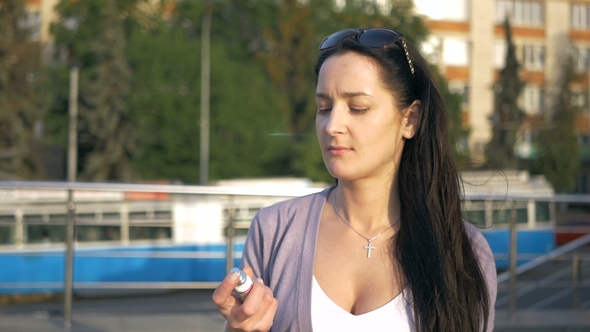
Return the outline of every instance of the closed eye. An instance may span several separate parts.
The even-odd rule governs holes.
[[[350,108],[351,113],[358,114],[362,114],[366,113],[369,109],[370,108]]]

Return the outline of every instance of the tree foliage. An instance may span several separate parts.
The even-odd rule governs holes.
[[[470,155],[469,150],[465,143],[469,135],[469,129],[464,126],[462,117],[463,109],[463,96],[450,90],[447,80],[436,67],[431,66],[431,70],[434,76],[435,80],[449,116],[449,138],[457,164],[459,169],[466,169],[470,167]]]
[[[100,16],[104,23],[104,28],[91,44],[91,50],[98,64],[88,70],[87,83],[81,94],[83,127],[87,130],[88,138],[93,146],[88,155],[82,178],[101,181],[110,180],[132,180],[131,161],[136,142],[135,131],[129,116],[128,98],[131,87],[131,73],[125,52],[127,47],[124,30],[114,0],[108,0]]]
[[[580,149],[575,129],[575,120],[581,109],[572,104],[572,93],[570,87],[571,83],[577,81],[577,75],[574,70],[572,61],[569,56],[563,63],[557,87],[557,92],[553,97],[551,108],[551,114],[546,129],[541,130],[538,136],[539,157],[533,160],[531,166],[531,173],[543,174],[552,185],[556,193],[565,193],[574,188],[580,169]]]
[[[197,26],[199,9],[183,7],[182,14],[166,24],[161,23],[150,31],[135,31],[130,40],[130,56],[135,74],[135,86],[130,105],[142,140],[139,145],[135,166],[138,175],[145,179],[174,179],[195,183],[199,180],[200,62],[200,36]],[[280,160],[287,150],[283,139],[277,139],[271,134],[284,132],[288,126],[277,110],[284,107],[285,102],[274,86],[268,82],[260,65],[228,56],[225,45],[215,38],[212,43],[211,54],[210,175],[211,179],[267,175],[269,169],[274,169],[275,175],[281,174]]]
[[[127,34],[132,22],[132,14],[140,0],[101,0],[97,1],[62,1],[57,8],[60,15],[60,21],[52,26],[52,31],[56,38],[56,43],[67,49],[70,63],[77,62],[80,66],[79,101],[79,154],[82,167],[80,178],[86,180],[100,181],[115,180],[131,180],[133,176],[131,171],[132,157],[136,142],[135,131],[129,115],[128,102],[132,77],[127,58]],[[69,66],[65,66],[62,70],[68,70]]]
[[[134,74],[133,89],[130,95],[129,105],[139,139],[133,164],[133,168],[138,178],[149,180],[164,179],[180,180],[197,183],[199,175],[199,132],[199,64],[200,58],[194,54],[199,50],[199,44],[194,40],[187,40],[183,30],[175,28],[171,29],[156,18],[149,30],[138,28],[133,30],[129,39],[129,60]]]
[[[170,179],[196,184],[199,174],[201,27],[206,1],[180,1],[112,0],[78,1],[62,0],[58,7],[61,20],[51,28],[61,54],[67,54],[67,61],[51,69],[53,81],[53,103],[46,121],[52,140],[65,143],[64,129],[67,125],[67,72],[73,59],[80,63],[80,174],[88,180]],[[295,175],[319,180],[332,181],[322,162],[314,129],[315,107],[315,77],[313,65],[319,53],[317,45],[327,35],[343,28],[383,26],[402,31],[411,43],[418,45],[428,32],[424,22],[412,13],[412,0],[395,0],[390,7],[380,7],[373,1],[348,1],[336,8],[333,1],[311,0],[249,0],[237,1],[217,0],[213,2],[211,50],[210,179],[242,177]],[[450,93],[442,81],[444,94],[455,122],[460,124],[460,101]]]
[[[31,40],[29,30],[26,24],[26,15],[23,2],[18,0],[2,0],[0,4],[0,178],[37,178],[42,176],[35,152],[38,147],[38,141],[35,132],[35,126],[39,126],[43,113],[44,95],[40,88],[42,82],[39,43]]]
[[[494,110],[492,117],[492,138],[486,148],[487,161],[492,167],[513,168],[517,168],[518,163],[518,159],[514,152],[514,146],[516,142],[517,132],[522,123],[524,113],[519,107],[517,103],[518,97],[524,86],[519,75],[519,70],[520,66],[516,58],[516,51],[512,36],[511,28],[508,20],[506,20],[504,26],[506,34],[507,53],[506,56],[505,66],[500,73],[500,78],[495,87]]]

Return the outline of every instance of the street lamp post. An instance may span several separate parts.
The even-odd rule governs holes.
[[[209,129],[210,125],[209,121],[210,105],[210,45],[211,29],[212,13],[213,9],[211,0],[207,0],[204,14],[202,22],[201,47],[201,98],[200,103],[201,107],[200,122],[200,184],[205,186],[208,182],[209,166]]]

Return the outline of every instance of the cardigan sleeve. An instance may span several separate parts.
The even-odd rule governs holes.
[[[489,303],[488,322],[486,331],[490,332],[494,330],[495,309],[495,305],[497,294],[497,275],[496,266],[493,254],[489,245],[486,239],[476,227],[469,223],[465,222],[467,230],[472,242],[472,245],[478,258],[481,270],[485,278],[489,297]]]
[[[242,269],[247,266],[251,267],[255,277],[265,279],[265,276],[262,275],[263,267],[263,236],[260,222],[259,213],[257,213],[254,218],[249,229],[244,247],[240,266]]]

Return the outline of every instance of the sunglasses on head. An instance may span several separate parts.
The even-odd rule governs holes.
[[[353,36],[357,42],[364,46],[372,48],[386,48],[399,41],[400,41],[406,56],[412,75],[414,75],[414,67],[412,63],[406,43],[401,33],[389,29],[381,28],[372,28],[368,29],[345,29],[332,34],[327,37],[320,43],[319,48],[322,51],[329,49],[337,45],[342,40]]]

